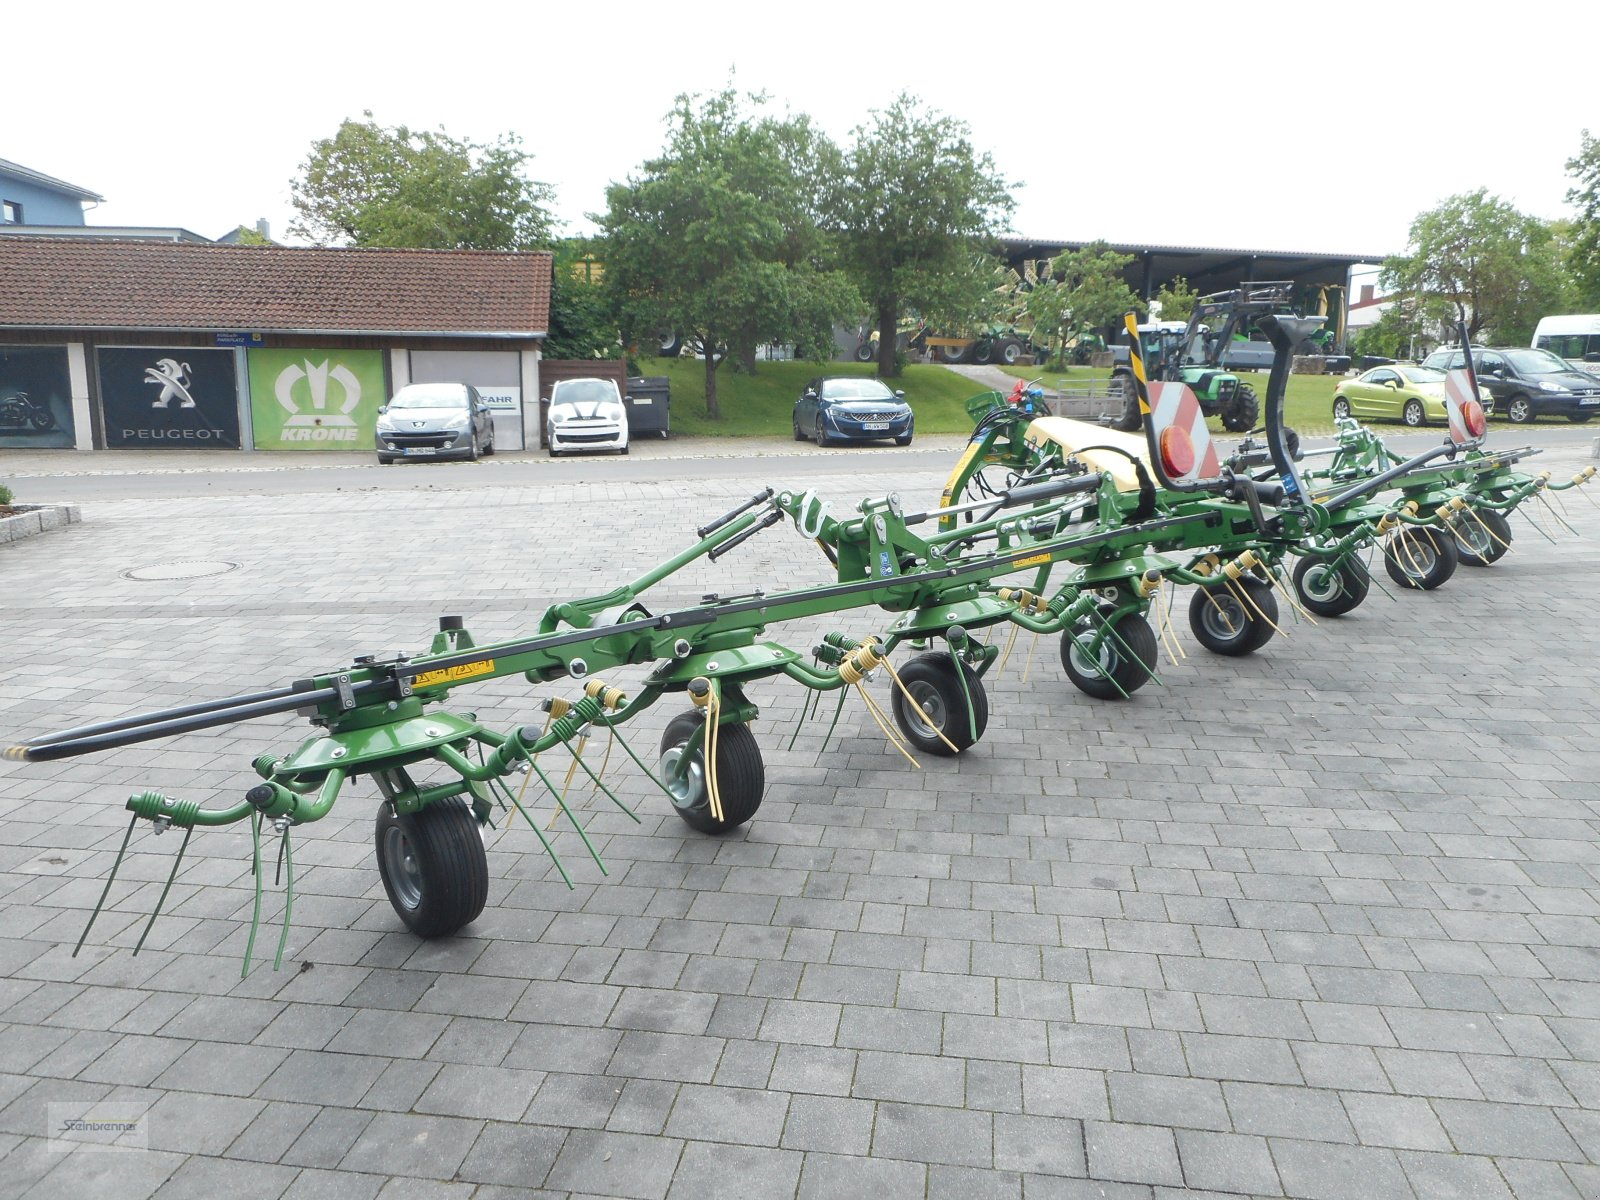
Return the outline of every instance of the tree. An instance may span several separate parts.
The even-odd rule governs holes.
[[[1379,280],[1386,289],[1405,293],[1421,308],[1429,298],[1441,298],[1463,313],[1471,340],[1491,332],[1496,340],[1526,344],[1540,315],[1559,310],[1568,287],[1551,227],[1481,189],[1450,197],[1435,208],[1418,215],[1411,224],[1407,253],[1386,260]]]
[[[662,156],[645,163],[638,175],[607,189],[608,211],[598,219],[605,237],[606,283],[630,341],[670,331],[699,342],[705,352],[707,416],[720,419],[715,369],[729,347],[745,369],[754,371],[756,346],[765,341],[796,342],[818,348],[831,338],[832,321],[859,309],[860,300],[844,276],[827,265],[827,243],[818,224],[823,182],[839,158],[837,149],[804,116],[779,118],[761,113],[765,96],[740,97],[731,87],[711,96],[680,95],[668,120],[668,140]]]
[[[603,285],[600,266],[594,254],[580,242],[566,240],[555,246],[549,328],[541,349],[544,356],[553,359],[618,359],[624,354],[612,305]]]
[[[872,124],[858,127],[834,196],[833,220],[840,236],[843,255],[870,306],[879,332],[878,375],[897,375],[896,345],[899,316],[904,306],[928,314],[948,307],[950,282],[959,278],[969,257],[1002,229],[1014,205],[1006,185],[998,178],[991,155],[974,151],[966,123],[924,108],[917,98],[903,92],[887,110],[874,110]]]
[[[443,130],[415,132],[404,126],[381,128],[368,110],[361,121],[346,119],[333,137],[316,141],[291,186],[291,203],[299,214],[288,230],[322,245],[510,250],[542,247],[551,241],[552,222],[547,206],[554,194],[548,186],[528,179],[524,170],[530,158],[515,134],[502,134],[489,144],[457,140]]]
[[[1095,243],[1076,251],[1064,251],[1051,260],[1049,274],[1028,294],[1027,311],[1034,321],[1035,337],[1044,336],[1054,354],[1069,340],[1083,339],[1099,327],[1112,324],[1130,309],[1144,307],[1124,281],[1123,273],[1134,257],[1111,251],[1104,243]]]
[[[1585,129],[1581,136],[1581,149],[1576,157],[1567,161],[1566,170],[1577,182],[1567,193],[1566,200],[1577,208],[1578,216],[1572,224],[1567,260],[1578,291],[1576,305],[1587,309],[1600,306],[1600,142]]]
[[[1159,319],[1163,321],[1182,321],[1187,322],[1199,297],[1189,286],[1185,277],[1177,276],[1160,288],[1154,301],[1159,308]]]

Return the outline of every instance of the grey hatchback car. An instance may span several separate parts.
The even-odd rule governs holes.
[[[403,386],[387,404],[379,409],[375,430],[375,444],[379,463],[390,464],[401,458],[460,458],[472,460],[495,453],[494,429],[490,412],[476,388],[464,383],[414,383]]]

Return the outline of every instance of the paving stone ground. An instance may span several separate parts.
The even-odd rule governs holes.
[[[142,954],[131,954],[179,842],[141,831],[82,954],[71,953],[124,833],[126,795],[151,787],[214,806],[238,799],[256,753],[291,749],[306,731],[286,717],[46,765],[0,765],[0,1194],[10,1197],[476,1200],[566,1194],[636,1197],[1046,1197],[1563,1198],[1600,1196],[1600,832],[1592,706],[1599,682],[1600,512],[1569,497],[1570,535],[1553,545],[1519,517],[1515,553],[1429,594],[1374,595],[1349,617],[1300,625],[1243,661],[1207,656],[1181,628],[1189,656],[1128,703],[1093,702],[1067,684],[1054,644],[1019,644],[990,690],[991,726],[971,753],[909,769],[854,703],[823,753],[824,718],[798,733],[799,687],[756,687],[769,790],[756,819],[731,837],[707,839],[679,822],[632,768],[612,772],[643,823],[583,797],[604,878],[569,830],[553,835],[576,886],[568,891],[526,827],[490,835],[490,906],[464,936],[425,944],[402,931],[371,863],[375,794],[362,785],[295,841],[295,918],[281,972],[266,961],[239,979],[253,896],[247,833],[199,830]],[[431,492],[403,510],[392,492],[93,504],[79,527],[1,549],[0,740],[284,682],[366,653],[424,649],[437,614],[461,613],[480,642],[528,631],[549,601],[606,589],[691,541],[691,528],[772,480],[753,469],[748,480]],[[781,528],[668,582],[654,603],[824,577],[821,557]],[[858,472],[806,481],[838,503],[895,488],[931,502],[939,477],[877,476],[865,458]],[[454,696],[501,728],[536,718],[537,692],[503,680]],[[62,1123],[88,1115],[131,1122],[142,1151],[62,1145]],[[180,559],[238,564],[204,579],[137,581],[123,572]],[[861,635],[881,623],[861,613],[772,633],[801,648],[834,626]],[[677,707],[665,704],[625,731],[648,751]],[[270,889],[256,958],[274,950],[282,893]]]

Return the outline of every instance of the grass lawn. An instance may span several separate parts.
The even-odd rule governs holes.
[[[706,418],[704,362],[699,359],[640,359],[643,374],[667,376],[671,387],[671,428],[676,434],[727,437],[787,437],[791,433],[793,405],[808,381],[822,375],[873,376],[875,364],[796,361],[761,362],[755,375],[734,374],[729,363],[719,366],[717,376],[719,402],[724,416],[719,422]],[[938,365],[911,364],[890,386],[904,391],[915,412],[917,433],[966,434],[973,428],[963,406],[978,390],[969,380]],[[1331,407],[1335,376],[1290,376],[1286,403],[1288,423],[1305,435],[1332,433]],[[1080,385],[1109,377],[1109,369],[1078,367],[1049,371],[1026,367],[1001,368],[1019,379],[1040,379],[1048,387]],[[1241,377],[1264,395],[1268,374],[1243,372]],[[1213,418],[1212,425],[1220,431],[1220,421]]]
[[[671,427],[674,434],[735,437],[746,436],[789,437],[794,405],[809,380],[825,375],[872,377],[875,365],[850,362],[817,363],[806,361],[759,362],[757,375],[736,375],[726,362],[717,369],[717,391],[723,419],[711,422],[705,414],[705,365],[700,359],[640,359],[643,374],[667,376],[671,382]],[[973,426],[964,409],[965,402],[979,390],[968,380],[938,365],[908,365],[902,378],[888,382],[890,387],[904,392],[914,411],[917,433],[968,433]]]

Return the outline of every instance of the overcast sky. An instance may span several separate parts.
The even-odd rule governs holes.
[[[369,108],[377,119],[484,141],[511,130],[535,156],[529,174],[554,185],[566,232],[584,232],[607,187],[659,151],[674,95],[719,89],[729,78],[815,120],[839,141],[904,88],[966,123],[1016,193],[1013,232],[1032,237],[1383,255],[1404,248],[1411,218],[1449,195],[1482,186],[1538,217],[1567,216],[1565,161],[1579,150],[1581,128],[1600,123],[1588,53],[1594,19],[1589,4],[1534,3],[1499,9],[1491,24],[1403,0],[1301,4],[864,4],[607,3],[554,6],[453,3],[206,5],[150,2],[69,10],[16,5],[6,16],[0,156],[105,195],[88,223],[181,226],[211,238],[264,216],[281,239],[290,220],[289,187],[312,142]]]

